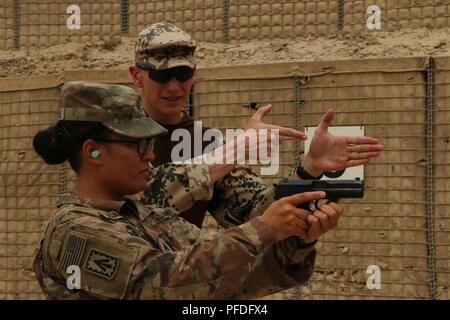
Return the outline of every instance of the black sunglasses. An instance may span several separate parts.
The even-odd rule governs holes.
[[[153,138],[142,138],[144,139],[132,140],[125,140],[105,139],[96,139],[96,141],[101,142],[122,143],[133,144],[137,145],[137,151],[140,155],[144,155],[147,151],[148,150],[153,150],[154,146],[155,139]]]
[[[192,78],[193,74],[194,74],[195,68],[193,69],[186,66],[181,66],[163,70],[157,70],[153,69],[147,65],[143,64],[137,64],[138,68],[148,71],[149,78],[159,83],[163,84],[169,82],[174,76],[181,84]]]

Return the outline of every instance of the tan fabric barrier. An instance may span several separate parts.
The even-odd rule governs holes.
[[[30,0],[20,1],[20,22],[21,46],[25,47],[46,46],[59,44],[63,44],[69,42],[79,42],[98,41],[105,37],[113,35],[117,35],[121,33],[121,25],[120,0],[92,1],[84,1],[76,4],[80,10],[80,29],[69,30],[67,26],[67,20],[71,14],[67,14],[68,7],[74,4],[73,1],[56,1],[48,0],[40,1]]]
[[[4,0],[0,6],[0,49],[9,49],[15,47],[14,38],[15,33],[14,12],[14,0]]]
[[[450,284],[450,257],[449,253],[450,235],[450,200],[449,196],[450,184],[450,101],[450,58],[436,58],[437,69],[435,79],[435,109],[436,109],[434,133],[434,152],[435,158],[434,179],[434,197],[435,225],[436,259],[437,281],[438,285],[437,290],[441,297],[449,299],[450,295],[447,289]]]
[[[135,37],[139,31],[155,22],[162,21],[172,22],[189,32],[196,40],[206,42],[244,42],[256,39],[276,39],[281,38],[294,39],[299,36],[312,35],[326,35],[340,30],[353,31],[367,30],[367,21],[371,14],[366,13],[370,5],[378,5],[381,11],[381,31],[397,31],[402,28],[442,28],[450,26],[450,6],[446,0],[430,1],[401,0],[397,1],[377,0],[329,0],[299,1],[285,0],[281,1],[267,0],[252,1],[248,0],[203,0],[199,1],[189,0],[180,1],[170,0],[160,1],[122,0],[109,0],[105,1],[93,0],[84,1],[79,4],[81,21],[81,29],[68,30],[66,22],[70,15],[67,11],[68,7],[74,4],[69,0],[42,0],[7,0],[0,3],[0,48],[14,49],[17,43],[21,48],[42,47],[70,42],[90,42],[121,35]]]
[[[448,191],[449,164],[448,137],[450,123],[449,110],[450,58],[437,58],[434,82],[434,106],[430,121],[430,96],[426,58],[357,60],[200,69],[193,96],[193,115],[206,126],[218,127],[222,129],[240,127],[253,111],[243,106],[253,102],[261,105],[272,103],[273,109],[266,121],[303,130],[305,126],[316,125],[327,107],[332,106],[336,112],[335,125],[364,125],[366,135],[378,137],[385,146],[385,152],[365,169],[366,194],[364,200],[344,201],[346,212],[338,228],[324,237],[318,244],[319,254],[313,279],[305,286],[270,297],[275,299],[430,298],[430,285],[434,285],[437,299],[448,299],[449,236]],[[31,271],[31,261],[42,230],[53,211],[55,197],[62,192],[73,188],[73,175],[66,165],[54,167],[44,165],[32,149],[31,139],[38,130],[54,122],[58,115],[58,86],[69,80],[85,80],[131,84],[127,71],[68,71],[57,76],[0,80],[0,299],[43,298]],[[288,175],[304,145],[288,140],[282,143],[280,158],[280,171],[276,176],[266,178],[268,185]],[[369,290],[366,286],[368,265],[378,265],[381,270],[381,289]],[[206,221],[206,227],[214,228],[211,218]],[[429,166],[428,159],[432,159],[434,166]],[[430,247],[435,254],[429,254]]]
[[[223,27],[224,1],[220,0],[204,0],[196,1],[192,0],[178,1],[147,1],[131,0],[129,13],[130,19],[130,36],[136,36],[141,30],[155,22],[164,21],[172,22],[190,34],[195,39],[199,41],[214,42],[223,42]]]
[[[267,121],[302,129],[306,126],[316,125],[327,108],[332,106],[337,114],[334,125],[364,125],[366,135],[380,137],[387,150],[374,164],[365,167],[366,198],[362,201],[346,201],[347,213],[338,230],[326,236],[319,246],[319,257],[314,279],[308,286],[285,294],[285,298],[354,298],[377,297],[418,298],[427,296],[427,258],[426,233],[423,229],[425,221],[425,169],[420,161],[425,158],[425,139],[423,135],[425,124],[425,81],[423,74],[425,59],[411,59],[344,61],[255,66],[243,68],[210,69],[208,75],[204,73],[196,86],[195,107],[196,116],[212,126],[226,127],[242,125],[246,115],[252,113],[241,106],[250,102],[273,103],[273,111]],[[282,168],[279,176],[267,179],[270,184],[287,174],[297,158],[293,144],[282,145],[280,157]],[[366,269],[371,264],[380,266],[382,273],[382,290],[368,290],[365,285]],[[295,101],[295,76],[310,76],[310,80],[299,86],[300,106]]]
[[[275,38],[293,38],[309,34],[320,35],[324,35],[338,30],[338,0],[318,1],[266,1],[230,0],[230,21],[229,25],[230,33],[230,40],[245,40]]]
[[[407,0],[392,1],[384,0],[344,0],[344,30],[355,31],[367,30],[366,25],[368,19],[371,14],[366,13],[369,6],[376,5],[380,8],[381,18],[381,31],[397,31],[403,28],[441,28],[450,26],[450,6],[447,0],[427,0],[423,1]]]

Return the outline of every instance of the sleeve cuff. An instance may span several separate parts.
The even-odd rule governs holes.
[[[307,245],[302,239],[292,236],[278,243],[280,251],[277,251],[278,258],[286,265],[291,265],[296,264],[302,262],[307,255],[313,250],[315,249],[315,245],[317,242],[317,240]],[[285,254],[280,254],[282,252]]]
[[[264,248],[273,244],[276,242],[276,234],[275,230],[260,217],[257,217],[239,226],[254,245],[256,250],[257,254],[261,252]]]
[[[313,273],[316,255],[316,251],[313,246],[309,249],[303,250],[304,256],[300,262],[292,264],[284,264],[275,253],[273,249],[264,256],[264,263],[268,271],[274,282],[278,283],[285,288],[303,284],[308,281]]]

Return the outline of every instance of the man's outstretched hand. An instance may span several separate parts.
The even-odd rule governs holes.
[[[245,130],[249,129],[253,129],[257,130],[262,129],[278,130],[280,136],[298,138],[305,140],[308,136],[304,133],[291,128],[284,127],[276,125],[264,123],[263,120],[264,116],[271,111],[272,105],[270,104],[259,108],[247,122],[246,127],[245,125]]]
[[[329,125],[331,124],[334,116],[333,110],[329,109],[322,118],[317,129],[316,129],[310,145],[309,151],[305,156],[302,162],[303,167],[311,176],[318,176],[325,171],[335,171],[344,169],[369,163],[371,159],[377,157],[383,149],[383,147],[376,138],[364,136],[338,136],[331,134],[328,130]]]

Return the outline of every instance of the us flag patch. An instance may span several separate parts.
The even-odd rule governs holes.
[[[69,234],[64,245],[61,258],[59,262],[59,268],[65,272],[68,266],[73,265],[80,266],[81,259],[87,242],[87,238],[83,237],[70,233]]]

